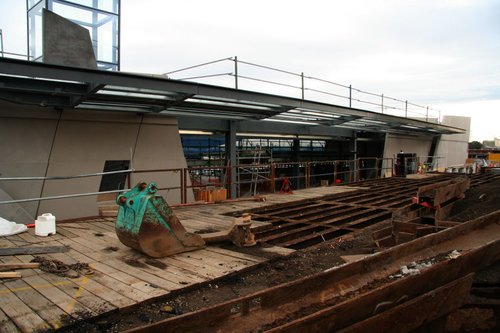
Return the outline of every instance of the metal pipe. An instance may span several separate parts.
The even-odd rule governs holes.
[[[62,195],[58,196],[43,197],[35,198],[23,199],[4,201],[0,201],[0,205],[7,204],[21,203],[25,202],[42,201],[49,200],[62,199],[80,197],[97,195],[102,194],[116,193],[120,193],[129,190],[127,189],[124,189],[120,190],[105,191],[97,192],[93,192],[77,194]]]
[[[3,33],[1,28],[0,30],[0,51],[1,57],[4,57],[4,53],[3,50],[4,52],[3,39]]]
[[[166,75],[176,73],[182,71],[199,67],[215,63],[228,60],[232,60],[231,56],[227,58],[225,58],[217,60],[204,63],[197,65],[191,66],[177,70],[172,71],[164,73],[161,75]]]
[[[227,73],[223,73],[207,75],[198,76],[190,77],[180,78],[176,80],[184,81],[196,79],[207,78],[223,76],[229,76],[233,74],[234,73],[228,72]]]
[[[188,169],[183,169],[182,173],[181,171],[180,174],[181,194],[181,204],[185,204],[186,202],[185,197],[186,189],[187,191],[185,180],[185,175],[186,177],[185,171]]]
[[[242,61],[240,60],[239,62],[244,64],[253,66],[262,68],[271,70],[288,74],[296,76],[300,76],[299,74],[287,71],[274,68],[268,66],[260,65],[257,64],[244,61]]]
[[[304,74],[305,73],[301,72],[301,86],[302,96],[302,100],[306,99],[305,98],[304,89]]]
[[[352,85],[349,85],[349,106],[351,109],[352,105]]]
[[[275,163],[271,163],[271,183],[272,193],[275,193],[275,170],[276,166]]]
[[[235,89],[238,89],[238,60],[236,55],[234,58],[234,64],[235,80]]]
[[[64,180],[78,178],[92,177],[105,175],[110,174],[128,173],[136,171],[133,169],[127,169],[129,170],[124,170],[105,172],[78,175],[70,176],[63,176],[41,177],[8,177],[0,178],[0,181],[16,181],[37,180]]]

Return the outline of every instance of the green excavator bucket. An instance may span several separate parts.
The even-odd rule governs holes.
[[[157,189],[156,183],[151,182],[149,185],[143,182],[138,184],[129,191],[118,196],[116,200],[119,206],[115,227],[118,238],[124,244],[154,258],[164,257],[178,253],[200,249],[205,246],[205,242],[201,236],[187,232],[166,202],[162,196],[156,195]]]

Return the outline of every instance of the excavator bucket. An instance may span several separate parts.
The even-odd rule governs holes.
[[[152,182],[148,185],[147,183],[139,183],[129,191],[118,196],[116,200],[119,206],[115,227],[118,238],[125,245],[144,253],[149,256],[156,258],[164,257],[178,253],[200,249],[205,246],[205,242],[199,235],[187,232],[166,202],[163,197],[155,194],[157,190],[156,184]]]

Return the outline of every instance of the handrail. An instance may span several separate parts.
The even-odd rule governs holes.
[[[5,181],[36,180],[63,180],[79,178],[92,177],[111,174],[128,173],[136,171],[133,169],[127,169],[129,170],[124,170],[104,172],[87,174],[68,176],[61,176],[39,177],[0,177],[0,181]]]
[[[347,100],[349,108],[353,102],[361,103],[366,105],[370,105],[374,111],[384,113],[385,110],[400,111],[404,112],[403,117],[410,118],[412,114],[418,117],[425,117],[427,122],[431,118],[436,118],[439,120],[441,116],[441,111],[439,110],[397,98],[367,91],[344,84],[312,76],[304,75],[304,73],[296,73],[286,70],[242,60],[235,56],[207,62],[164,73],[164,75],[182,72],[217,63],[227,61],[233,62],[234,67],[233,71],[221,74],[192,76],[193,77],[183,78],[180,80],[190,80],[224,76],[228,75],[234,77],[234,87],[238,90],[238,79],[242,79],[296,89],[301,91],[301,98],[305,100],[305,91],[318,93]],[[240,74],[242,69],[237,66],[242,64],[289,75],[300,79],[300,84],[297,85]],[[321,82],[347,90],[345,94],[306,86],[305,80]],[[354,97],[353,93],[361,94],[370,96],[380,98],[380,102],[376,102]],[[404,108],[393,104],[388,104],[387,101],[398,103],[404,103]],[[408,108],[415,107],[422,110],[424,112],[417,112]],[[438,114],[429,115],[430,111]]]
[[[104,191],[73,194],[62,195],[56,196],[40,197],[36,198],[20,199],[4,201],[0,201],[0,205],[7,204],[21,203],[37,201],[53,200],[58,199],[63,199],[80,197],[98,195],[103,194],[116,193],[120,193],[125,191],[129,189],[122,189],[120,190]]]
[[[236,195],[241,194],[241,189],[250,184],[261,184],[266,191],[275,192],[285,179],[295,180],[294,189],[321,186],[325,180],[333,185],[350,183],[365,179],[379,178],[394,175],[396,166],[394,158],[362,157],[357,159],[345,160],[311,161],[289,162],[274,162],[266,164],[246,164],[211,166],[197,166],[181,168],[146,169],[137,170],[133,169],[71,176],[55,177],[7,177],[0,180],[18,181],[35,180],[65,180],[73,178],[90,177],[118,173],[129,173],[127,188],[114,190],[23,199],[0,201],[0,205],[36,201],[72,198],[127,191],[131,186],[131,175],[149,173],[169,173],[178,174],[180,181],[176,185],[158,189],[165,190],[180,190],[180,203],[187,203],[187,189],[204,188],[217,184],[227,188],[230,195],[233,186],[236,186]],[[436,156],[430,164],[426,162],[427,156],[421,156],[410,159],[415,163],[415,168],[407,171],[411,173],[417,172],[417,165],[424,164],[432,165],[432,170],[438,169],[442,157]],[[157,174],[155,181],[161,182],[163,178]],[[247,178],[253,173],[258,173],[255,178]],[[238,175],[234,184],[231,175]],[[194,181],[199,177],[200,181]]]

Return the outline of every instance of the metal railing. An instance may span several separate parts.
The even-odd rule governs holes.
[[[127,174],[127,188],[105,191],[59,195],[15,200],[0,201],[0,205],[81,197],[86,196],[97,196],[102,194],[119,193],[126,191],[138,182],[146,180],[155,181],[158,185],[158,191],[177,191],[180,204],[186,204],[189,200],[189,190],[198,190],[213,187],[227,188],[228,197],[241,197],[256,192],[262,194],[279,192],[286,178],[294,190],[329,185],[344,185],[362,180],[375,179],[393,175],[394,162],[392,158],[360,158],[355,160],[314,161],[310,162],[275,162],[267,164],[247,164],[220,166],[155,169],[138,170],[134,169],[69,176],[53,177],[2,177],[0,181],[38,181],[42,180],[59,181],[90,177],[97,177],[112,174],[123,173]],[[236,183],[232,183],[232,174],[236,174]],[[254,177],[253,173],[258,173],[259,177]],[[231,192],[236,188],[236,193]],[[171,184],[166,186],[160,184]]]
[[[132,168],[127,170],[114,171],[106,172],[102,172],[86,174],[67,176],[56,176],[48,177],[44,176],[24,177],[0,177],[0,182],[5,181],[28,181],[53,180],[59,181],[75,179],[82,178],[95,177],[112,174],[117,174],[124,173],[129,174],[135,171]],[[124,191],[128,189],[117,189],[115,190],[103,191],[80,193],[59,195],[43,197],[30,198],[0,201],[0,205],[9,204],[13,204],[31,202],[38,202],[48,200],[54,200],[61,199],[82,197],[87,196],[96,196],[102,194],[119,193]]]
[[[392,115],[408,118],[416,118],[439,122],[441,118],[441,111],[419,104],[381,94],[375,93],[352,87],[352,85],[343,84],[313,76],[305,75],[304,72],[298,73],[245,61],[239,60],[237,56],[216,60],[163,73],[167,77],[180,80],[195,80],[199,82],[204,80],[218,78],[217,84],[242,89],[241,81],[246,81],[265,85],[265,93],[275,93],[269,90],[269,85],[293,90],[292,97],[305,99],[314,100],[323,102],[327,101],[336,104],[351,107],[355,107]],[[231,62],[229,70],[226,65],[215,69],[217,73],[205,69],[205,67],[222,64]],[[186,72],[196,70],[201,73],[180,77],[173,77],[172,75]],[[260,90],[259,86],[254,84],[245,86],[246,90]],[[281,81],[274,76],[270,76],[269,72],[285,76]],[[232,82],[220,81],[222,77],[232,77]],[[291,95],[280,89],[279,94]],[[266,71],[258,73],[262,70]]]
[[[244,89],[258,91],[263,89],[263,92],[305,99],[310,100],[324,102],[329,102],[333,104],[372,111],[408,118],[414,118],[434,122],[441,122],[441,111],[433,108],[408,101],[356,88],[351,85],[343,84],[317,77],[289,71],[241,60],[236,56],[224,58],[195,65],[161,74],[171,79],[184,80],[195,80],[199,82],[208,79],[232,77],[231,82],[223,81],[217,81],[215,85],[227,86],[241,89],[241,81],[265,84],[265,88],[255,85],[247,85]],[[229,70],[225,68],[219,69],[216,74],[211,71],[180,77],[175,77],[171,75],[188,71],[205,69],[205,67],[227,62],[231,63]],[[3,46],[0,50],[0,57],[6,57],[30,60],[28,55],[3,51]],[[294,90],[291,94],[282,90],[269,91],[269,85]],[[273,76],[269,78],[269,72],[287,75],[281,81]],[[258,77],[255,69],[269,71],[262,73]],[[2,36],[0,30],[0,42]]]

